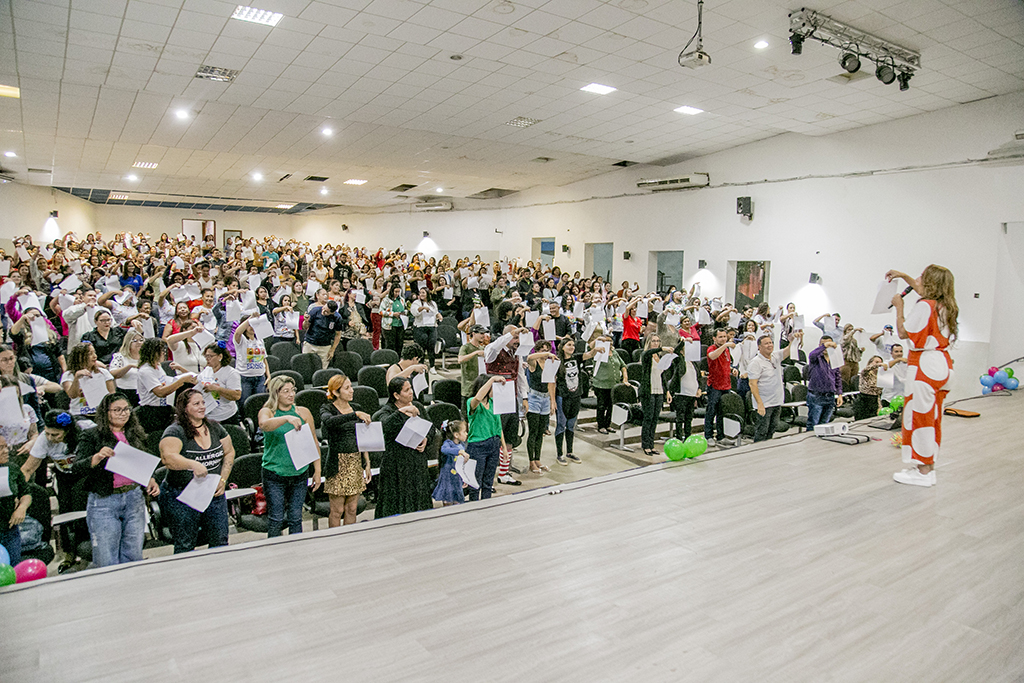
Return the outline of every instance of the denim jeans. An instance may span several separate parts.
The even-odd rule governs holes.
[[[777,427],[779,415],[781,411],[781,406],[765,407],[765,416],[758,416],[755,432],[754,441],[757,442],[768,440],[772,438]]]
[[[103,496],[89,492],[86,518],[91,537],[93,556],[93,563],[97,568],[130,562],[141,561],[146,524],[145,517],[145,502],[142,488],[137,486],[129,491]]]
[[[555,434],[556,436],[566,431],[570,431],[574,432],[578,418],[578,414],[571,418],[567,418],[563,411],[563,396],[556,396],[556,427]]]
[[[720,410],[720,405],[721,397],[725,392],[725,390],[718,390],[708,385],[707,392],[707,403],[704,421],[704,437],[709,440],[714,438],[716,430],[719,440],[724,436],[724,426],[723,415]]]
[[[808,392],[807,399],[808,413],[806,423],[806,431],[813,431],[814,426],[820,424],[825,424],[831,421],[836,405],[836,401],[835,394],[829,393],[824,393]]]
[[[21,542],[19,524],[13,527],[0,529],[0,545],[6,549],[10,557],[10,566],[14,566],[21,562]]]
[[[262,374],[257,376],[241,376],[241,395],[238,403],[240,412],[244,413],[244,406],[247,399],[254,394],[266,392],[266,376]]]
[[[500,437],[496,436],[482,441],[468,443],[466,448],[467,454],[477,463],[475,474],[477,481],[480,485],[479,489],[469,489],[468,500],[489,499],[493,491],[493,482],[499,462],[501,441]]]
[[[284,522],[287,518],[289,535],[297,534],[302,532],[302,507],[306,498],[308,486],[306,473],[291,477],[281,476],[263,467],[262,472],[262,478],[267,505],[268,529],[268,537],[274,537],[281,536]]]
[[[206,542],[210,548],[228,545],[228,515],[225,495],[214,497],[206,511],[200,512],[176,499],[182,491],[165,485],[161,490],[160,505],[163,512],[166,516],[173,540],[175,554],[191,551],[195,549],[201,527],[204,533]]]

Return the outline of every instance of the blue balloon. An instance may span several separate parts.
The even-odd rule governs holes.
[[[1005,386],[1006,382],[1009,377],[1005,370],[999,370],[994,374],[993,379],[995,383],[1003,384]]]
[[[1015,377],[1009,377],[1004,384],[1004,387],[1011,390],[1016,390],[1019,385],[1019,380]]]
[[[9,553],[6,548],[2,545],[0,545],[0,565],[10,565],[10,557]]]
[[[993,389],[989,386],[983,386],[982,389],[982,395],[987,395],[991,393]]]
[[[996,382],[993,376],[985,375],[981,375],[980,380],[981,384],[985,387],[991,388]]]

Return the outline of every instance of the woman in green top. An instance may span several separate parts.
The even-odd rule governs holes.
[[[387,290],[387,295],[382,299],[379,311],[381,315],[381,325],[384,338],[382,342],[382,348],[391,348],[401,355],[404,339],[404,325],[400,316],[405,312],[405,306],[403,298],[403,287],[396,283],[392,283]]]
[[[489,376],[485,374],[478,377],[473,383],[467,404],[469,431],[467,453],[477,464],[475,473],[480,489],[470,489],[469,500],[489,499],[493,491],[493,482],[499,462],[500,452],[505,446],[500,416],[493,413],[492,385],[496,383],[503,384],[507,381],[501,376]]]
[[[268,537],[281,536],[284,521],[287,516],[289,535],[302,532],[302,506],[306,497],[308,468],[295,469],[285,440],[285,434],[306,424],[313,428],[314,420],[308,409],[295,404],[296,388],[293,378],[285,376],[276,376],[268,384],[269,399],[258,414],[259,427],[264,433],[264,448],[262,462],[262,480],[267,503]],[[321,486],[321,463],[319,456],[313,463],[312,490],[316,491]]]
[[[611,424],[611,415],[612,405],[611,392],[613,387],[618,383],[628,383],[624,363],[619,355],[613,347],[612,338],[608,336],[602,336],[593,341],[597,343],[608,342],[610,350],[607,360],[597,363],[592,383],[597,400],[597,420],[598,432],[602,434],[608,434]]]

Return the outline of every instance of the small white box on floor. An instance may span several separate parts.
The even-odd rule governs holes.
[[[848,433],[848,423],[831,423],[827,424],[814,426],[814,433],[819,437],[842,435]]]

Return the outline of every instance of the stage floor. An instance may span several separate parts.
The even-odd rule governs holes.
[[[806,681],[1015,681],[1024,675],[1024,454],[1015,426],[1024,412],[1024,396],[976,399],[959,405],[983,413],[977,420],[946,417],[936,488],[898,486],[890,476],[902,466],[886,432],[856,427],[881,440],[858,446],[833,445],[804,434],[718,453],[684,464],[665,464],[474,504],[282,539],[61,577],[0,593],[0,681],[18,681],[413,681]]]

